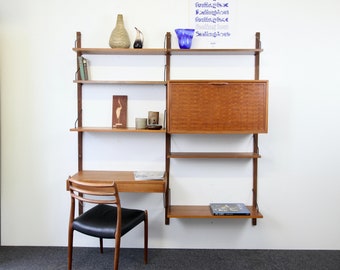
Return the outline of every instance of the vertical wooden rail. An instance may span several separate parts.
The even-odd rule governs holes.
[[[258,158],[253,158],[253,200],[252,204],[253,208],[257,210],[258,211],[257,195],[258,165]],[[254,77],[255,80],[259,80],[260,76],[259,68],[260,64],[260,52],[256,50],[255,55],[254,68],[255,72]],[[254,153],[259,154],[258,143],[258,134],[253,134],[253,149]],[[255,37],[255,48],[257,49],[261,49],[261,45],[260,34],[259,32],[256,32]],[[257,219],[252,219],[252,224],[255,225],[257,224]]]
[[[259,80],[260,74],[260,68],[259,70],[260,64],[260,51],[256,51],[255,54],[255,80]],[[257,49],[261,49],[261,45],[260,34],[259,32],[256,32],[255,39],[255,48]]]
[[[165,69],[166,69],[165,75],[165,79],[167,83],[170,79],[170,60],[171,54],[170,56],[171,42],[171,34],[172,33],[168,32],[166,34],[166,65]]]
[[[81,83],[77,83],[77,117],[78,127],[82,127],[82,85]],[[78,132],[78,171],[82,171],[83,169],[83,132]],[[77,31],[76,36],[76,48],[81,48],[81,33]],[[76,60],[77,66],[77,70],[79,70],[79,66],[78,59],[81,55],[81,53],[77,52],[76,56],[77,56]],[[78,80],[80,80],[80,72],[78,72]]]
[[[168,225],[170,224],[170,220],[168,216],[170,208],[170,158],[171,142],[171,138],[170,134],[166,131],[165,157],[166,173],[166,178],[167,184],[166,182],[165,201],[165,224]],[[163,117],[166,117],[166,129],[168,130],[169,117],[168,104],[169,100],[168,99],[168,83],[170,79],[170,64],[171,56],[170,58],[171,40],[171,33],[167,31],[166,36],[166,61],[165,70],[166,92],[166,115]]]
[[[171,206],[170,199],[170,175],[170,159],[171,139],[171,135],[168,133],[166,133],[166,146],[165,144],[166,150],[165,156],[166,158],[166,181],[165,200],[165,224],[168,225],[170,224],[170,220],[168,216],[170,209],[170,204]]]
[[[78,127],[82,127],[82,84],[78,82],[77,85],[77,119]],[[83,132],[78,132],[78,171],[82,171],[83,169]],[[81,48],[81,34],[80,32],[76,32],[76,48]],[[80,77],[78,57],[81,56],[81,52],[77,52],[76,55],[76,60],[78,73],[77,78],[78,80],[82,79]],[[78,208],[79,215],[83,213],[83,207],[81,203],[79,201]]]
[[[253,158],[253,200],[252,204],[253,208],[257,210],[258,212],[257,197],[257,189],[258,171],[258,158]],[[253,152],[257,154],[259,154],[258,143],[258,134],[253,134]],[[252,225],[256,225],[257,223],[257,219],[255,218],[253,219],[252,220]]]

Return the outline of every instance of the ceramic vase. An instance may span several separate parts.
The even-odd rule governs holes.
[[[139,29],[135,27],[136,33],[136,38],[134,42],[133,46],[135,49],[139,48],[143,48],[143,43],[144,39],[143,34]]]
[[[130,41],[129,36],[125,28],[122,14],[118,14],[117,17],[116,25],[112,32],[110,37],[109,44],[111,48],[129,48],[130,46]]]

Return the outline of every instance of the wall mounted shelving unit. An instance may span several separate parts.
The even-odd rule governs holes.
[[[81,80],[79,75],[74,81],[77,85],[77,103],[78,109],[77,126],[69,130],[78,133],[78,172],[70,177],[85,181],[117,181],[120,192],[155,192],[164,193],[165,223],[169,224],[171,218],[247,218],[252,220],[252,224],[256,225],[257,219],[263,217],[259,210],[257,199],[257,175],[258,161],[260,157],[258,145],[258,133],[268,133],[268,81],[259,79],[259,69],[261,48],[260,33],[255,34],[255,47],[250,49],[194,49],[184,50],[171,48],[171,33],[165,33],[165,48],[155,49],[122,49],[100,48],[81,48],[81,32],[76,32],[76,45],[73,49],[77,57],[84,55],[133,55],[137,57],[141,55],[159,55],[165,57],[164,80],[156,81],[104,80]],[[252,204],[247,206],[251,212],[250,216],[215,216],[211,214],[209,206],[179,205],[172,205],[170,184],[171,174],[171,159],[185,159],[251,159],[253,163],[252,200]],[[117,85],[164,85],[166,92],[166,116],[167,124],[166,129],[156,130],[140,130],[133,127],[123,128],[99,127],[84,127],[82,116],[82,89],[85,84],[98,85],[108,84]],[[165,136],[165,177],[163,181],[156,180],[138,181],[134,180],[133,172],[101,171],[83,170],[83,134],[86,132],[96,133],[100,132],[161,133]],[[179,57],[183,55],[194,55],[198,57],[202,55],[248,55],[254,57],[254,79],[248,80],[171,80],[171,58],[175,55]],[[236,153],[232,152],[173,152],[171,143],[173,134],[187,135],[192,134],[251,134],[253,139],[253,151]],[[215,111],[214,121],[205,117],[204,106],[213,106]],[[79,69],[78,60],[76,69]]]

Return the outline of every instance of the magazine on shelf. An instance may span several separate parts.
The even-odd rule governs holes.
[[[211,211],[213,215],[250,215],[250,212],[248,208],[242,203],[211,203],[210,205]]]
[[[135,180],[164,180],[164,171],[136,171],[135,170],[134,175]]]

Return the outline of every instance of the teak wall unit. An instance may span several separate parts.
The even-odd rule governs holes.
[[[165,78],[161,81],[140,81],[80,80],[79,75],[74,82],[77,84],[77,92],[78,112],[77,127],[70,129],[78,133],[78,172],[71,177],[84,181],[110,181],[114,180],[118,182],[118,186],[122,192],[164,192],[165,220],[166,225],[170,223],[170,218],[252,218],[252,224],[256,225],[257,218],[263,217],[259,210],[257,202],[257,171],[259,154],[258,141],[258,134],[268,132],[268,81],[259,80],[259,68],[261,48],[260,33],[255,34],[255,49],[194,49],[184,50],[171,48],[171,34],[167,33],[165,37],[165,49],[122,49],[100,48],[81,48],[81,34],[77,31],[75,52],[77,56],[86,55],[140,55],[164,55],[166,63],[164,69]],[[208,206],[171,205],[170,182],[171,160],[175,158],[206,159],[231,159],[252,159],[253,164],[252,199],[252,205],[247,206],[251,212],[251,216],[216,216],[212,215]],[[166,130],[138,130],[132,127],[126,128],[115,128],[105,127],[101,128],[83,127],[82,120],[82,88],[84,84],[106,84],[165,85],[167,93],[166,108],[166,116],[167,123]],[[83,132],[157,132],[165,134],[166,145],[165,154],[165,181],[135,181],[132,172],[99,171],[83,170]],[[231,55],[248,55],[254,57],[254,80],[171,80],[171,58],[174,55],[178,56],[183,55]],[[253,152],[222,152],[212,153],[204,152],[172,152],[171,145],[171,134],[251,134],[253,139]],[[215,108],[213,117],[204,115],[206,106]]]
[[[171,172],[170,167],[171,159],[175,158],[198,159],[218,159],[222,158],[227,159],[253,159],[253,200],[252,205],[248,207],[251,213],[251,216],[213,216],[210,212],[209,206],[194,206],[172,205],[168,204],[168,218],[242,218],[252,218],[255,226],[257,218],[263,218],[257,207],[257,159],[260,158],[258,147],[258,133],[267,133],[267,122],[268,86],[267,81],[260,80],[224,81],[215,81],[169,81],[167,92],[167,152],[167,173]],[[253,152],[172,152],[171,147],[171,134],[253,134]],[[170,190],[166,193],[170,195]]]

